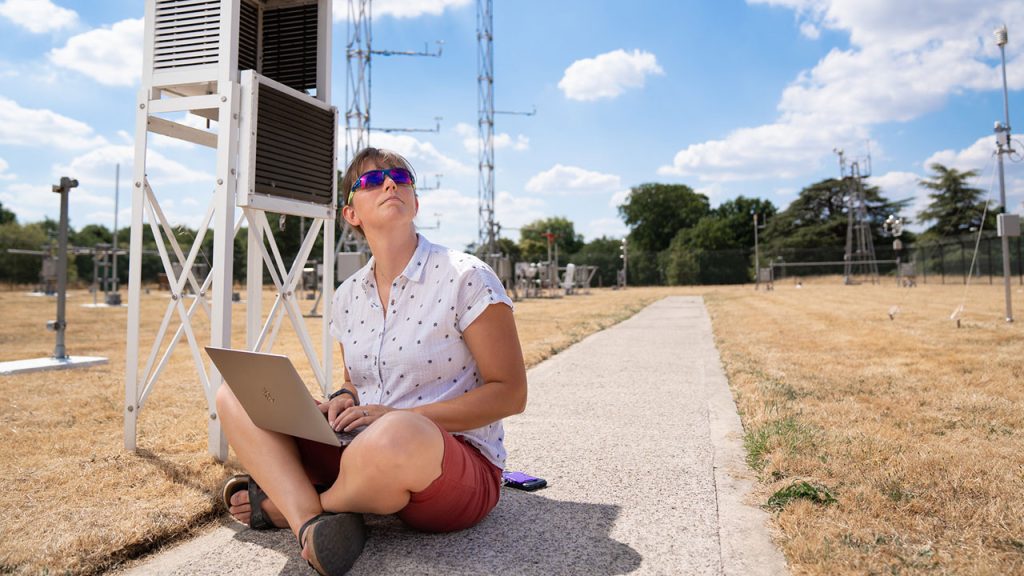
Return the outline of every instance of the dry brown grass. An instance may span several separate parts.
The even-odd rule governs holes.
[[[795,286],[786,282],[771,293],[717,289],[706,294],[717,341],[744,424],[751,463],[761,469],[760,503],[799,480],[828,490],[837,501],[830,505],[795,499],[774,516],[780,543],[795,574],[1024,574],[1024,345],[1021,323],[1004,323],[1002,286],[973,285],[967,293],[966,313],[960,329],[948,318],[964,296],[963,286],[927,286],[901,290],[891,285],[843,287],[836,281]],[[1024,304],[1024,292],[1013,286],[1018,311]],[[898,303],[902,311],[891,321],[886,312]]]
[[[607,291],[557,300],[531,300],[518,303],[516,315],[526,359],[531,365],[668,294],[704,294],[712,315],[716,338],[743,420],[752,461],[764,480],[756,497],[761,504],[799,479],[828,490],[837,501],[829,506],[796,498],[774,514],[776,534],[795,574],[1024,574],[1024,444],[1022,440],[1024,355],[1024,292],[1013,288],[1020,321],[1012,326],[1002,322],[1002,291],[984,284],[970,288],[962,329],[948,319],[963,295],[962,287],[930,285],[903,291],[890,285],[846,287],[831,279],[795,287],[781,282],[773,293],[755,292],[749,287]],[[69,353],[109,356],[109,366],[0,378],[0,573],[93,573],[188,533],[218,513],[216,490],[234,465],[222,466],[206,455],[206,409],[189,355],[180,347],[141,415],[138,453],[121,449],[126,310],[81,308],[91,297],[76,291],[69,300]],[[53,338],[42,326],[54,311],[53,300],[0,291],[0,361],[52,354]],[[167,301],[163,292],[144,299],[144,339],[152,339]],[[295,338],[285,329],[275,350],[302,357]],[[307,320],[313,339],[318,342],[320,322]],[[243,313],[236,307],[236,333],[242,334]],[[886,314],[897,303],[902,309],[893,322]],[[208,329],[200,321],[199,336],[205,342]]]
[[[108,366],[0,377],[0,539],[0,574],[97,573],[139,553],[184,536],[219,513],[217,491],[223,479],[236,469],[233,459],[224,467],[207,455],[206,406],[191,358],[182,342],[139,417],[139,451],[131,454],[123,449],[124,368],[127,309],[82,308],[93,299],[84,291],[72,291],[68,297],[68,354],[109,357]],[[625,319],[648,304],[679,289],[631,289],[627,291],[595,290],[590,294],[558,299],[517,302],[517,321],[527,363],[533,365],[595,331]],[[45,321],[55,316],[54,299],[0,291],[0,361],[48,356],[53,353],[54,336],[44,330]],[[167,304],[167,293],[154,291],[143,299],[142,356],[147,354]],[[303,353],[286,321],[274,350],[300,359]],[[244,310],[237,306],[233,315],[237,346],[244,345]],[[208,322],[201,312],[196,323],[200,344],[208,341]],[[306,319],[313,341],[319,343],[321,320]],[[314,381],[310,370],[297,362],[308,383]],[[263,303],[269,309],[272,297],[268,294]],[[336,352],[335,367],[342,365]]]

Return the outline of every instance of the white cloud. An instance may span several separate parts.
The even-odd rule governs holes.
[[[16,102],[0,95],[0,144],[49,147],[61,149],[81,149],[107,144],[105,139],[94,134],[92,127],[84,123],[45,109],[32,109],[22,107]]]
[[[75,11],[57,6],[48,0],[6,0],[0,4],[0,15],[33,33],[44,33],[72,27],[76,24],[78,17]]]
[[[676,153],[671,165],[660,167],[659,173],[669,175],[695,175],[703,181],[747,180],[765,178],[789,178],[818,171],[834,146],[852,149],[869,136],[871,127],[881,124],[908,121],[943,107],[950,95],[970,90],[995,90],[1001,85],[996,59],[999,55],[990,34],[996,23],[1004,21],[1013,29],[1024,28],[1024,14],[1006,4],[979,5],[969,0],[944,0],[941,6],[879,0],[747,0],[794,9],[802,25],[848,33],[852,47],[832,50],[811,69],[803,72],[785,89],[778,104],[779,116],[773,123],[737,129],[723,138],[690,145]],[[1008,52],[1010,73],[1016,88],[1024,87],[1024,63],[1019,46]]]
[[[548,216],[546,208],[546,203],[543,199],[520,195],[514,195],[507,191],[497,191],[495,199],[495,218],[501,224],[503,229],[517,228]],[[516,238],[520,235],[516,233],[511,236]]]
[[[993,160],[996,147],[994,134],[980,138],[963,150],[957,151],[950,149],[938,151],[924,161],[923,168],[929,170],[932,163],[938,163],[950,168],[954,168],[961,171],[976,170],[980,173],[987,172],[986,168],[990,167]]]
[[[2,158],[0,158],[0,180],[12,180],[16,179],[17,175],[8,172],[9,164]]]
[[[137,82],[141,75],[144,22],[142,18],[122,20],[107,28],[99,28],[71,37],[63,48],[52,49],[49,55],[50,61],[61,67],[84,74],[102,84],[113,86],[129,86]]]
[[[611,238],[619,238],[627,236],[629,232],[628,228],[622,220],[617,218],[598,218],[588,222],[584,229],[580,231],[588,242],[600,237],[605,236]]]
[[[380,148],[392,150],[407,158],[419,174],[436,173],[455,175],[459,174],[466,175],[475,173],[477,170],[443,154],[431,143],[418,141],[414,136],[399,134],[380,133],[372,135],[370,145]],[[344,127],[340,127],[339,132],[344,132]]]
[[[113,187],[116,164],[121,164],[122,188],[127,189],[124,181],[129,181],[134,159],[134,145],[107,145],[96,148],[72,159],[68,164],[54,166],[54,176],[67,175],[74,177],[84,184]],[[162,185],[206,182],[212,190],[214,176],[166,157],[156,150],[151,148],[147,151],[146,162],[146,173],[158,196]]]
[[[521,134],[517,135],[514,140],[508,133],[500,133],[494,135],[493,145],[495,150],[505,149],[509,148],[516,151],[524,151],[529,149],[529,138]],[[476,129],[468,124],[459,122],[454,129],[457,134],[463,138],[463,145],[466,151],[472,154],[478,154],[480,141]]]
[[[4,192],[0,192],[0,201],[6,209],[13,211],[20,223],[35,222],[41,220],[48,214],[53,214],[59,212],[59,202],[55,211],[52,205],[52,199],[58,196],[52,193],[50,185],[32,185],[21,183],[16,183],[8,185]]]
[[[922,176],[913,172],[894,171],[878,176],[873,176],[869,181],[869,185],[879,187],[883,196],[895,201],[911,198],[913,200],[904,211],[903,216],[908,217],[912,220],[916,220],[916,215],[929,204],[928,190],[918,184]]]
[[[527,182],[525,188],[528,192],[540,194],[592,194],[617,191],[622,187],[621,178],[616,175],[600,173],[573,166],[568,166],[557,164],[550,169],[535,175]]]
[[[631,189],[626,189],[618,191],[612,194],[609,201],[609,207],[616,209],[627,201],[631,194]]]
[[[802,35],[810,39],[815,40],[820,37],[820,29],[813,24],[805,22],[800,27],[800,31]]]
[[[577,60],[566,69],[563,77],[558,85],[568,99],[583,101],[616,98],[629,88],[643,88],[648,75],[661,75],[665,73],[657,63],[655,54],[634,49],[632,54],[620,49],[590,58]]]
[[[424,15],[438,16],[448,9],[462,8],[471,4],[471,0],[376,0],[373,4],[373,17],[390,16],[396,18],[414,18]],[[333,0],[332,7],[332,16],[335,21],[348,20],[347,4],[346,0]]]

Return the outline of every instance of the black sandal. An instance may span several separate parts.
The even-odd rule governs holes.
[[[225,482],[222,492],[222,499],[226,509],[230,510],[231,504],[230,500],[232,495],[243,490],[248,490],[251,513],[248,525],[253,530],[268,530],[277,528],[263,510],[262,504],[267,498],[266,494],[248,474],[240,474],[231,477]]]
[[[309,556],[308,565],[323,576],[341,576],[348,572],[361,554],[365,543],[366,532],[362,514],[344,513],[337,514],[325,512],[315,516],[303,524],[298,533],[298,541],[301,549],[305,549],[308,543]]]

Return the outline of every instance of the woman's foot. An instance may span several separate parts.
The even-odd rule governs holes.
[[[289,525],[280,510],[270,501],[265,493],[248,474],[239,474],[228,479],[222,489],[222,498],[225,506],[230,514],[237,520],[256,530],[264,530],[274,528],[285,528]]]
[[[228,508],[229,513],[238,521],[249,526],[252,513],[248,491],[242,490],[233,494],[230,498],[231,505]],[[275,528],[288,528],[287,520],[276,506],[268,497],[262,501],[261,506],[264,516],[272,523]]]
[[[302,556],[315,571],[324,576],[340,576],[346,574],[360,556],[366,540],[366,531],[362,515],[350,513],[321,513],[305,522],[297,534]]]

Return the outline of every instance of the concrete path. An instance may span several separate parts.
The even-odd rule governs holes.
[[[422,535],[407,530],[392,517],[368,518],[372,534],[352,575],[395,574],[597,574],[786,575],[785,561],[768,536],[765,513],[745,501],[754,478],[743,461],[741,425],[714,345],[708,316],[700,297],[673,297],[657,302],[625,322],[591,336],[529,371],[530,398],[527,412],[506,421],[509,467],[547,478],[550,487],[531,494],[504,488],[501,501],[489,518],[473,529],[448,535]],[[128,575],[217,574],[276,575],[311,574],[288,531],[254,532],[226,519],[201,536],[146,559],[120,573]]]

